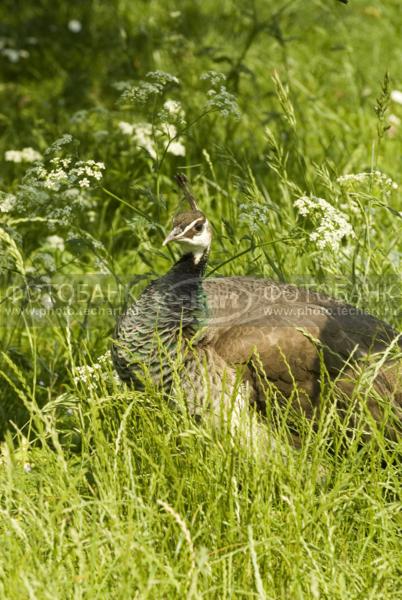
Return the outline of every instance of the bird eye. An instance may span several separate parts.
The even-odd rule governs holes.
[[[203,228],[203,223],[199,223],[195,225],[194,228],[196,232],[201,232]]]

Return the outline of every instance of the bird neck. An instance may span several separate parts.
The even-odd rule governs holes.
[[[171,269],[168,274],[174,276],[188,276],[201,279],[205,272],[208,260],[209,248],[206,248],[202,254],[194,253],[190,252],[183,255],[175,264]]]
[[[186,253],[180,258],[165,276],[158,280],[157,286],[162,292],[161,302],[165,307],[171,323],[175,323],[183,327],[185,326],[196,327],[196,323],[203,319],[207,311],[206,300],[202,284],[208,257],[208,252],[206,249],[201,259],[197,261],[193,253]]]

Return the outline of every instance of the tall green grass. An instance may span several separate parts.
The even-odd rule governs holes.
[[[91,392],[78,392],[41,412],[40,423],[33,417],[36,436],[30,443],[20,434],[14,440],[8,435],[2,446],[2,596],[8,598],[190,597],[337,598],[398,598],[400,590],[400,465],[393,454],[370,442],[362,450],[355,440],[342,452],[334,451],[334,414],[323,420],[317,433],[305,422],[302,449],[296,452],[289,444],[285,422],[279,423],[270,435],[276,440],[262,452],[255,452],[234,435],[218,433],[205,424],[197,425],[183,414],[173,411],[157,391],[131,392],[100,380]]]
[[[108,349],[117,312],[153,278],[168,270],[176,255],[160,246],[170,218],[180,204],[172,175],[184,169],[215,231],[208,275],[256,275],[313,286],[363,307],[401,330],[401,203],[399,190],[402,148],[402,109],[391,92],[401,90],[399,33],[402,22],[399,1],[353,0],[346,6],[334,0],[253,2],[129,2],[117,0],[110,3],[40,4],[2,2],[0,34],[1,103],[0,128],[0,250],[1,318],[0,596],[6,598],[260,598],[399,599],[401,592],[400,446],[386,443],[380,430],[362,447],[363,423],[345,445],[345,427],[329,409],[315,430],[309,422],[299,421],[303,442],[299,451],[290,446],[286,418],[267,425],[268,447],[258,452],[236,432],[215,431],[209,423],[196,423],[179,411],[147,379],[144,393],[126,388],[115,381],[108,358],[99,359]],[[105,162],[103,179],[75,197],[76,181],[44,197],[31,164],[5,161],[5,152],[31,146],[48,160],[53,156]],[[318,229],[318,213],[304,219],[293,203],[301,196],[322,197],[346,218],[355,232],[337,247],[320,249],[309,236]],[[121,97],[126,85],[147,81],[147,72],[164,71],[180,79],[149,103],[134,103]],[[176,123],[186,150],[185,157],[165,152],[168,139],[158,131],[167,118],[159,113],[165,100],[180,101],[187,124]],[[210,83],[200,76],[211,69],[225,74],[226,95],[218,101],[239,104],[240,118],[208,104]],[[156,159],[118,129],[120,122],[153,124],[151,139],[159,151]],[[10,49],[27,51],[16,63],[9,59]],[[343,183],[341,175],[375,173]],[[80,21],[81,31],[71,31],[70,20]],[[11,210],[9,193],[19,198]],[[332,391],[323,391],[324,403]]]

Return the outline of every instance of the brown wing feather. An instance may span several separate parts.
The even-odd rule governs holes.
[[[263,337],[256,331],[261,328],[271,331],[275,342],[295,336],[295,327],[320,340],[334,352],[346,358],[357,348],[360,356],[369,352],[378,352],[384,350],[398,334],[388,324],[354,307],[321,294],[293,286],[277,284],[264,279],[244,278],[228,278],[221,279],[206,279],[203,284],[210,310],[209,324],[217,340],[223,334],[228,341],[228,332],[233,328],[246,326],[255,328],[255,334],[261,343]],[[292,345],[297,351],[303,336],[298,335]],[[268,338],[264,345],[271,343]],[[237,351],[234,344],[233,351]]]
[[[345,362],[352,356],[356,361],[372,353],[384,351],[397,334],[388,324],[349,305],[344,304],[326,296],[291,286],[250,278],[225,278],[221,279],[206,279],[203,284],[210,308],[210,315],[206,342],[230,365],[249,365],[255,355],[267,378],[286,396],[290,395],[295,383],[302,393],[302,407],[308,417],[319,396],[320,348],[323,352],[326,368],[334,379],[342,370],[342,377],[338,385],[347,396],[353,392],[353,371],[345,368]],[[379,374],[376,383],[377,390],[382,394],[393,395],[397,405],[402,406],[401,372],[402,365],[399,361]],[[372,413],[378,412],[378,406],[373,404]],[[253,376],[251,371],[248,376],[251,380]]]

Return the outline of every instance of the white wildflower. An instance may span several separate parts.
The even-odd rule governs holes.
[[[9,59],[10,62],[15,63],[19,61],[19,54],[18,50],[13,49],[9,48],[5,48],[1,50],[1,54]]]
[[[395,90],[391,91],[390,97],[392,101],[398,104],[402,104],[402,92],[398,90]]]
[[[390,195],[391,191],[398,189],[398,184],[390,177],[386,174],[378,170],[375,171],[358,173],[354,174],[346,174],[341,176],[337,178],[337,182],[345,186],[352,185],[355,183],[368,183],[372,185],[374,183],[384,190],[386,195]]]
[[[101,365],[106,365],[110,366],[112,358],[111,359],[111,354],[110,350],[107,350],[104,354],[97,357],[97,362]]]
[[[92,168],[92,166],[87,165],[84,167],[84,171],[87,176],[91,177],[95,177],[95,173],[100,173],[96,171]]]
[[[176,127],[172,124],[168,123],[163,123],[161,128],[164,134],[170,139],[174,139],[177,135],[177,131]]]
[[[208,101],[206,105],[209,109],[220,112],[225,117],[233,116],[239,119],[240,115],[240,111],[235,96],[229,92],[223,83],[226,81],[226,76],[221,73],[213,71],[209,71],[202,74],[200,78],[210,83],[211,87],[207,92]]]
[[[0,195],[0,213],[7,213],[13,210],[16,204],[17,198],[15,195],[11,194],[4,194]]]
[[[309,213],[309,205],[310,199],[307,197],[301,197],[294,202],[294,206],[296,207],[298,211],[301,216],[307,216]]]
[[[65,247],[64,240],[63,238],[57,235],[51,235],[53,236],[48,236],[46,239],[46,243],[52,248],[57,250],[64,251]]]
[[[13,150],[9,150],[5,152],[5,160],[11,162],[19,163],[22,162],[22,152],[20,151]]]
[[[170,84],[174,84],[178,85],[180,83],[179,79],[175,76],[165,71],[158,70],[156,71],[147,72],[146,77],[152,80],[163,85]]]
[[[32,470],[32,465],[29,463],[24,463],[23,468],[23,469],[25,473],[30,473]]]
[[[166,100],[164,104],[164,108],[169,114],[173,116],[177,116],[183,114],[183,110],[181,104],[177,101],[173,100],[169,99],[171,100]]]
[[[294,201],[294,205],[301,217],[309,217],[315,226],[315,230],[309,234],[310,241],[316,244],[317,248],[321,250],[328,248],[334,251],[338,250],[341,242],[344,237],[354,237],[353,229],[346,216],[324,199],[313,196],[304,196]]]
[[[82,28],[82,24],[79,20],[75,19],[71,19],[68,23],[68,29],[73,33],[77,33],[81,32]]]
[[[163,94],[167,85],[177,85],[180,83],[178,78],[168,73],[159,70],[145,74],[148,81],[141,81],[136,85],[133,86],[124,82],[119,83],[119,88],[123,90],[120,100],[124,103],[133,103],[146,104],[153,98]]]
[[[201,80],[209,81],[212,86],[216,87],[220,85],[226,80],[226,76],[222,73],[211,70],[210,71],[204,72],[200,77]]]
[[[121,96],[121,101],[124,103],[131,103],[146,104],[155,96],[161,95],[163,93],[164,87],[162,84],[157,83],[153,83],[146,81],[141,81],[138,85],[125,88]]]
[[[252,232],[256,232],[260,229],[264,227],[269,222],[270,214],[270,210],[267,206],[263,204],[247,202],[248,203],[240,203],[238,209],[239,207],[239,220],[241,223],[245,223]]]
[[[101,382],[110,380],[110,375],[111,355],[109,350],[105,354],[98,357],[97,362],[91,365],[86,365],[75,367],[75,373],[73,380],[76,385],[85,385],[86,389],[92,390],[96,389],[97,384]]]
[[[19,163],[23,162],[27,162],[31,163],[42,159],[42,155],[37,151],[30,147],[26,147],[21,150],[9,150],[5,152],[5,160],[11,162]]]
[[[61,159],[60,161],[63,167],[63,168],[67,169],[70,165],[72,161],[72,159],[70,158],[63,158],[65,159]]]
[[[125,135],[127,135],[132,136],[134,132],[134,125],[130,123],[124,121],[120,121],[118,124],[118,126],[121,132]]]
[[[177,131],[176,127],[172,124],[168,123],[163,123],[162,127],[162,131],[169,139],[169,143],[167,148],[167,152],[173,155],[178,156],[185,156],[186,152],[186,149],[183,142],[182,138],[177,137]]]
[[[361,210],[359,205],[354,198],[349,197],[347,203],[344,203],[340,204],[340,209],[343,211],[352,213],[357,216],[361,214]]]
[[[138,146],[144,148],[153,159],[156,159],[157,155],[155,143],[153,137],[153,129],[151,123],[137,123],[134,128],[134,132],[133,137]]]
[[[28,58],[29,54],[28,50],[20,49],[8,48],[5,48],[1,49],[0,54],[4,55],[9,61],[13,63],[17,63],[22,58]]]
[[[157,144],[155,138],[159,139],[163,135],[169,139],[169,145],[166,151],[176,156],[185,156],[186,150],[182,139],[177,138],[177,129],[172,123],[163,123],[160,130],[154,132],[152,125],[149,123],[141,122],[134,124],[129,123],[121,120],[118,124],[120,131],[125,135],[131,136],[136,145],[144,149],[153,159],[157,159]]]
[[[88,386],[88,389],[94,389],[95,385],[93,380],[94,380],[96,376],[96,372],[100,370],[100,365],[96,364],[92,365],[88,365],[78,366],[74,369],[76,374],[73,379],[76,385],[81,384]]]
[[[103,162],[96,162],[92,160],[88,160],[90,161],[77,163],[78,164],[83,165],[75,169],[76,173],[80,175],[85,174],[87,177],[94,178],[99,181],[103,175],[102,170],[104,170],[105,166]],[[88,187],[86,184],[84,187]]]
[[[235,96],[228,91],[225,86],[221,85],[219,89],[220,90],[212,89],[207,92],[209,99],[207,102],[207,107],[211,109],[220,112],[221,116],[227,117],[232,116],[236,118],[240,118],[240,112]]]
[[[59,190],[62,184],[67,183],[68,177],[66,171],[60,168],[55,169],[50,171],[51,172],[46,172],[45,177],[43,182],[43,186],[47,189],[56,191]]]
[[[178,139],[171,142],[168,147],[167,152],[168,152],[173,155],[178,156],[185,156],[186,154],[186,149],[183,143]]]
[[[37,151],[30,147],[29,147],[22,149],[22,153],[23,161],[26,162],[33,162],[38,161],[42,159],[42,155]]]
[[[364,172],[362,173],[350,174],[346,174],[341,176],[337,178],[337,182],[341,184],[345,184],[351,182],[364,182],[370,177],[371,173]]]
[[[78,183],[79,187],[84,188],[89,188],[93,180],[99,181],[102,177],[105,166],[103,162],[97,162],[93,160],[83,161],[78,161],[74,164],[72,158],[65,158],[55,157],[49,161],[53,167],[48,170],[42,166],[37,169],[36,173],[38,178],[46,189],[57,191],[63,186],[70,184],[70,192],[73,188],[71,186]]]

